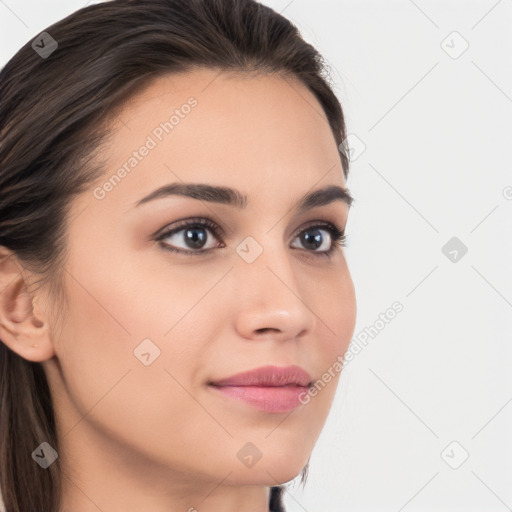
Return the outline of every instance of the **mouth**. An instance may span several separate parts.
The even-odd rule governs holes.
[[[290,411],[302,404],[301,399],[307,392],[308,388],[312,383],[311,376],[303,369],[294,365],[285,367],[273,366],[267,366],[234,375],[221,380],[208,382],[209,387],[224,397],[244,402],[253,407],[266,412],[281,413]]]

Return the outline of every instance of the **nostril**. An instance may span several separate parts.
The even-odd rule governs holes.
[[[279,332],[279,330],[274,328],[261,328],[256,330],[256,333],[260,333],[263,334],[269,331],[274,332]]]

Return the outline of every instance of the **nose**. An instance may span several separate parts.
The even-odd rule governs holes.
[[[272,251],[267,247],[255,262],[249,263],[242,261],[237,262],[234,278],[237,284],[238,305],[236,319],[236,328],[241,337],[248,339],[256,339],[269,338],[278,340],[295,339],[310,333],[314,331],[317,319],[313,305],[305,303],[307,299],[304,295],[304,291],[299,284],[291,259],[285,248]],[[305,278],[301,281],[302,288],[309,281]]]

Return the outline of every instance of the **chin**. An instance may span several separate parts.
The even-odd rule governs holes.
[[[251,467],[247,467],[239,466],[232,472],[229,478],[230,483],[237,485],[260,485],[273,486],[283,484],[290,481],[299,476],[309,459],[310,453],[299,453],[290,451],[290,453],[286,453],[282,452],[263,457],[259,460]]]

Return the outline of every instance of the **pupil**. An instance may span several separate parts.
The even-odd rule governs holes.
[[[186,240],[189,245],[193,248],[200,248],[204,244],[206,236],[203,228],[190,228],[185,231],[186,235]]]
[[[313,243],[313,248],[317,249],[317,248],[321,246],[322,242],[322,236],[320,230],[313,230],[315,231],[310,231],[309,233],[315,233],[313,236],[309,236],[308,231],[304,233],[303,233],[301,237],[304,244],[306,246],[309,244]]]

